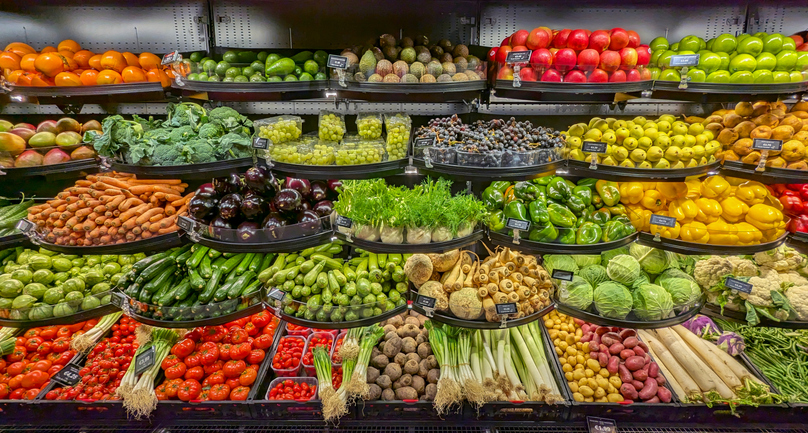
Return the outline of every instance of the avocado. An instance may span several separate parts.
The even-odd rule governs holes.
[[[439,58],[444,54],[444,50],[439,46],[438,47],[437,45],[430,48],[430,51],[433,57]]]
[[[442,64],[443,72],[446,74],[453,75],[457,72],[454,64],[450,62],[445,62]]]
[[[265,60],[265,65],[268,66],[272,64],[281,58],[282,57],[275,53],[272,53],[267,56]]]
[[[403,37],[400,42],[400,46],[404,48],[410,48],[414,46],[414,41],[412,38],[408,37]]]
[[[265,74],[267,77],[276,76],[283,76],[288,75],[294,72],[296,66],[294,61],[290,58],[282,58],[271,64],[267,64],[265,70]],[[269,62],[269,56],[268,59]]]
[[[257,60],[257,54],[251,51],[241,51],[237,53],[238,58],[238,62],[243,63],[251,63],[256,60]]]
[[[452,77],[448,74],[444,73],[437,78],[437,82],[450,82],[452,81]]]
[[[320,50],[316,50],[313,56],[313,60],[321,67],[322,67],[326,66],[327,62],[328,54],[324,51]]]
[[[427,46],[429,45],[429,40],[426,36],[422,35],[418,35],[414,38],[414,42],[416,45]]]
[[[359,63],[359,68],[361,72],[367,76],[370,76],[376,70],[377,60],[372,51],[368,49],[363,55]]]
[[[372,47],[368,49],[370,49],[375,57],[377,61],[383,60],[385,58],[384,54],[380,48],[376,47]]]
[[[299,53],[298,53],[291,57],[292,60],[296,63],[303,63],[308,60],[310,60],[314,57],[314,53],[310,51],[303,51]]]
[[[397,45],[395,37],[390,34],[384,34],[380,36],[380,40],[379,45],[382,47],[394,47]]]
[[[444,51],[445,52],[451,52],[453,49],[453,44],[447,39],[442,39],[438,42],[438,46],[440,46]]]

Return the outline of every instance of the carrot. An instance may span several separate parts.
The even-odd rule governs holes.
[[[153,216],[149,218],[148,222],[154,223],[155,222],[161,221],[165,217],[164,213],[160,213],[160,214],[153,215]]]
[[[152,195],[149,199],[149,202],[156,206],[159,206],[162,200],[159,199],[156,195]]]
[[[120,218],[123,222],[137,215],[141,215],[152,207],[152,205],[148,203],[143,203],[145,204],[140,205],[125,212],[121,213]]]
[[[117,208],[123,212],[125,212],[131,208],[132,206],[136,206],[144,203],[143,201],[137,198],[133,197],[134,198],[128,198]]]
[[[87,180],[77,180],[75,183],[76,186],[81,187],[87,187],[91,185],[92,183],[91,181]]]
[[[103,244],[105,245],[111,243],[111,236],[107,235],[105,236],[101,236],[99,239],[99,244]]]
[[[179,229],[177,225],[176,225],[169,226],[171,227],[160,229],[158,232],[158,234],[165,234],[173,232],[180,230]]]
[[[65,226],[65,222],[61,220],[58,220],[53,223],[54,228],[55,227],[60,228]]]
[[[118,208],[121,203],[125,200],[125,197],[122,195],[118,196],[114,196],[116,197],[110,201],[106,203],[106,209],[110,210]]]
[[[94,230],[97,226],[97,225],[94,221],[88,220],[83,223],[83,229],[86,231],[90,231]]]
[[[129,191],[133,194],[138,195],[154,191],[154,185],[137,185],[129,188]]]
[[[127,189],[131,187],[128,183],[116,178],[107,176],[101,176],[98,180],[114,187],[122,189]]]
[[[117,210],[112,211],[113,217],[117,217],[120,216],[121,212],[120,211],[116,209]]]
[[[70,219],[73,215],[73,213],[67,212],[62,212],[60,215],[60,220],[66,221],[66,220]]]
[[[75,212],[75,215],[79,217],[85,217],[90,214],[92,213],[92,209],[85,208],[83,209],[79,209],[79,210]]]
[[[93,208],[93,211],[96,213],[102,214],[106,212],[107,209],[105,205],[101,204],[103,205],[99,205]]]
[[[184,205],[178,209],[177,214],[179,215],[183,215],[186,213],[188,206],[186,205]]]
[[[165,213],[167,216],[171,216],[176,214],[177,211],[175,207],[169,204],[165,206]]]
[[[160,225],[160,221],[150,224],[148,232],[149,231],[153,233],[157,233],[161,228]]]
[[[72,228],[79,223],[78,218],[74,216],[73,216],[65,222],[65,226],[68,228]]]
[[[97,198],[107,195],[124,195],[123,191],[119,189],[106,189],[108,190],[100,191],[94,191],[91,193],[92,197]]]
[[[74,187],[67,190],[73,195],[87,194],[92,192],[92,189],[88,187]]]
[[[78,202],[76,202],[66,206],[66,211],[73,213],[75,213],[80,207],[78,204]]]
[[[123,221],[119,218],[115,218],[111,220],[111,222],[110,226],[113,227],[119,227],[122,225]]]
[[[131,242],[135,240],[136,239],[136,235],[132,234],[134,233],[128,232],[130,233],[126,233],[125,237],[126,241]]]
[[[152,197],[152,198],[156,198],[155,197],[160,200],[166,200],[166,193],[160,192],[156,192]]]
[[[152,233],[150,231],[146,230],[141,233],[141,237],[144,239],[148,239],[148,238],[152,237]]]
[[[101,181],[97,181],[93,186],[94,189],[98,190],[119,189],[126,189],[124,188],[120,188],[116,186],[111,185]]]
[[[161,208],[153,208],[145,212],[136,219],[137,224],[142,224],[149,220],[152,216],[160,214],[161,214],[165,211]]]
[[[104,236],[108,234],[108,232],[109,228],[106,226],[104,226],[99,228],[99,234],[100,236]]]
[[[95,229],[86,233],[85,236],[91,238],[98,238],[100,235],[100,228],[96,227]]]
[[[122,224],[120,230],[119,228],[119,233],[121,233],[121,231],[126,232],[132,230],[136,225],[137,224],[136,219],[129,219]]]
[[[41,216],[46,218],[55,212],[56,212],[55,208],[49,208],[44,210],[43,209],[39,215],[41,215]],[[31,212],[29,207],[29,216],[38,214],[37,213],[38,212]]]
[[[178,179],[153,179],[155,180],[147,179],[135,179],[130,181],[131,184],[139,185],[156,184],[175,185],[179,185],[183,182]]]
[[[140,235],[142,233],[142,229],[140,227],[136,227],[132,229],[131,233],[132,233],[136,235]]]
[[[176,200],[172,202],[171,203],[172,206],[179,207],[183,205],[189,200],[193,197],[194,193],[192,192],[183,197],[182,199]]]
[[[153,190],[155,191],[153,192],[162,192],[168,194],[177,194],[178,190],[173,188],[169,186],[157,185],[155,185]]]
[[[181,195],[173,194],[168,194],[165,196],[165,200],[171,202],[182,199],[182,197]]]

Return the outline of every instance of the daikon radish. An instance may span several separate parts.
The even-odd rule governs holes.
[[[715,391],[723,398],[733,398],[734,394],[714,372],[712,372],[711,368],[699,359],[691,349],[678,336],[675,332],[668,328],[661,328],[656,330],[657,334],[668,349],[679,362],[681,366],[685,368],[701,389],[706,392]]]
[[[743,387],[741,380],[727,364],[724,360],[709,350],[708,346],[716,347],[711,343],[707,342],[687,329],[680,325],[677,325],[672,328],[691,349],[706,363],[707,363],[723,382],[733,390],[737,390]]]
[[[684,368],[680,364],[672,353],[668,350],[669,348],[659,339],[646,339],[647,345],[658,355],[657,359],[666,365],[666,366],[683,390],[684,396],[692,400],[699,400],[702,396],[701,390],[696,382]]]
[[[650,341],[656,341],[656,338],[649,333],[643,330],[636,330],[649,349],[649,352],[656,362],[661,372],[676,395],[682,399],[688,396],[687,395],[674,375],[670,371],[651,346]]]

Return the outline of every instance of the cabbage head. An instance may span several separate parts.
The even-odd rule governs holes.
[[[610,280],[604,267],[598,264],[594,264],[585,267],[579,271],[578,275],[589,283],[593,287],[597,287],[600,283]]]
[[[601,255],[601,265],[606,266],[610,260],[614,257],[618,255],[625,254],[629,254],[629,248],[624,246],[614,249],[602,252]]]
[[[695,279],[690,275],[678,269],[672,268],[666,270],[655,279],[654,284],[660,285],[665,287],[664,282],[669,279],[687,279],[695,282]]]
[[[593,298],[595,307],[601,316],[616,319],[624,319],[632,309],[632,296],[630,292],[624,285],[610,281],[599,284],[595,289]]]
[[[598,253],[598,255],[573,255],[572,258],[580,269],[593,264],[597,265],[601,264],[601,257]]]
[[[646,272],[642,271],[640,271],[640,275],[639,276],[631,285],[630,289],[635,289],[641,285],[646,284],[651,282],[651,278],[650,277]]]
[[[579,270],[578,266],[570,255],[545,255],[543,258],[543,266],[551,276],[554,269],[559,269],[577,274]]]
[[[626,255],[617,255],[609,261],[606,268],[609,278],[624,285],[631,286],[640,275],[640,264],[635,258],[630,255]]]
[[[635,315],[640,319],[649,321],[660,320],[670,317],[673,313],[673,302],[671,296],[663,287],[653,284],[648,283],[640,286],[635,289],[633,293],[633,306]]]
[[[666,251],[633,243],[630,247],[630,255],[636,259],[640,264],[643,270],[650,274],[660,274],[666,269],[672,266],[677,266],[677,262],[674,254]]]
[[[671,296],[675,308],[679,308],[687,306],[698,300],[701,295],[701,290],[698,284],[689,279],[681,278],[665,278],[660,284]]]
[[[574,276],[572,281],[561,285],[558,298],[559,302],[566,305],[583,310],[587,309],[591,304],[593,300],[593,287],[585,280],[578,276]]]

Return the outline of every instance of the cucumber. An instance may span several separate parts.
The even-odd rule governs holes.
[[[200,249],[199,247],[192,255],[186,263],[187,268],[196,268],[201,262],[203,258],[208,254],[209,248],[202,245]]]
[[[267,269],[271,266],[273,261],[275,257],[275,253],[269,253],[265,254],[261,263],[259,269],[253,270],[257,273],[259,273]]]
[[[265,254],[263,253],[259,253],[255,254],[253,259],[250,263],[247,269],[256,273],[260,272],[260,270],[259,270],[264,259]]]
[[[255,277],[255,273],[251,271],[247,271],[242,275],[232,284],[228,290],[227,295],[227,299],[235,299],[239,297],[244,290]]]
[[[238,277],[237,269],[233,269],[227,276],[224,281],[226,283],[228,283],[234,280]]]
[[[152,279],[155,277],[168,266],[176,263],[172,257],[168,256],[153,263],[141,272],[136,281],[137,282],[143,283]]]
[[[151,280],[142,287],[149,293],[154,293],[164,285],[168,283],[173,274],[176,270],[176,264],[172,264],[155,278]]]
[[[180,286],[180,288],[174,292],[174,302],[180,302],[185,299],[189,297],[193,292],[190,284],[190,280],[188,280],[188,284]]]
[[[258,276],[258,280],[262,283],[266,283],[271,280],[273,280],[274,275],[271,268],[266,268],[260,272]]]
[[[200,269],[199,269],[201,277],[205,279],[210,279],[213,273],[212,264],[211,258],[206,254],[201,261],[200,265]]]
[[[254,281],[246,286],[240,295],[242,297],[248,296],[253,294],[257,292],[260,288],[260,281]]]
[[[152,294],[144,289],[145,288],[141,288],[138,294],[137,298],[140,302],[145,303],[149,303],[152,297]]]
[[[220,284],[218,288],[214,292],[212,300],[214,302],[220,302],[226,299],[229,288],[236,282],[239,277],[235,277],[232,281],[225,281],[224,283]]]
[[[188,271],[190,282],[190,286],[194,291],[200,290],[205,287],[205,282],[203,278],[199,274],[198,270],[193,268]]]
[[[235,271],[237,275],[243,274],[248,268],[248,267],[257,254],[254,253],[248,253],[243,256],[242,261],[236,266]]]

